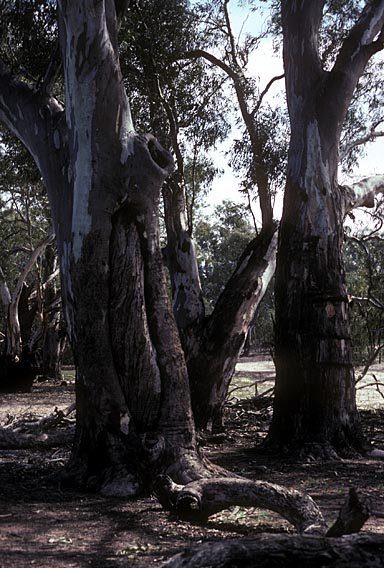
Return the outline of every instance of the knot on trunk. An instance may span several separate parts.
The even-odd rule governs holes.
[[[146,460],[151,463],[153,463],[159,459],[163,453],[165,448],[165,441],[164,437],[160,434],[155,432],[147,432],[141,437],[142,448],[144,452]]]

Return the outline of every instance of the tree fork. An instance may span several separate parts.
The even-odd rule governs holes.
[[[275,268],[277,241],[277,224],[263,228],[258,236],[250,242],[241,256],[234,272],[217,302],[213,312],[206,321],[200,335],[198,348],[186,354],[186,358],[190,380],[192,405],[197,428],[206,428],[211,422],[213,430],[220,430],[222,426],[222,412],[229,384],[245,341],[250,324],[274,273]]]

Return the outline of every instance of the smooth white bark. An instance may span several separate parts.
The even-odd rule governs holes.
[[[3,271],[0,266],[0,299],[5,308],[7,308],[11,302],[11,296]]]
[[[376,195],[384,192],[384,175],[376,175],[361,179],[357,182],[350,185],[343,185],[342,188],[344,191],[344,215],[358,207],[367,207],[371,208],[374,207],[374,200]]]

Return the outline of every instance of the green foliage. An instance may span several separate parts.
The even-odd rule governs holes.
[[[384,68],[384,62],[383,58],[378,58],[370,61],[363,76],[362,75],[350,105],[345,122],[341,140],[341,148],[348,148],[342,163],[343,172],[350,173],[356,165],[361,157],[366,154],[366,143],[375,140],[375,132],[382,131],[384,122],[384,95],[382,87],[382,79]],[[354,143],[360,140],[361,144]]]
[[[384,65],[384,60],[380,55],[376,55],[368,64],[359,82],[350,105],[343,127],[340,145],[343,151],[341,167],[345,173],[350,173],[357,166],[359,161],[366,153],[366,144],[375,139],[375,134],[384,121],[384,95],[382,87],[382,80]],[[361,14],[366,3],[361,0],[328,0],[325,4],[319,35],[319,49],[324,69],[330,70],[335,62],[342,43]],[[281,20],[281,0],[261,0],[270,7],[270,17],[268,27],[269,34],[273,37],[276,48],[281,48],[282,39]]]
[[[257,115],[257,129],[261,144],[260,162],[255,160],[247,133],[243,128],[241,138],[235,139],[229,152],[229,164],[241,179],[241,185],[240,190],[247,194],[254,194],[257,181],[257,169],[262,161],[264,169],[269,181],[269,189],[271,196],[275,196],[277,192],[283,188],[285,181],[289,135],[288,117],[284,108],[273,108],[267,103]]]
[[[192,232],[194,211],[209,190],[213,179],[218,171],[208,153],[227,136],[229,129],[227,117],[230,105],[223,91],[224,78],[201,60],[181,60],[182,53],[201,47],[204,38],[202,32],[198,13],[184,0],[139,0],[130,4],[126,20],[120,32],[120,55],[123,74],[126,81],[136,128],[141,131],[151,132],[175,155],[176,169],[168,185],[185,187],[189,228]]]
[[[57,48],[57,21],[56,2],[37,0],[0,0],[0,10],[2,24],[0,30],[0,57],[25,80],[35,82],[43,79],[49,62],[55,55]]]
[[[202,218],[197,222],[195,230],[195,238],[197,245],[198,261],[203,292],[209,311],[211,311],[216,301],[237,265],[238,260],[245,247],[254,236],[254,230],[247,218],[248,212],[244,206],[229,201],[225,201],[216,207],[211,218]]]
[[[197,140],[203,152],[225,138],[228,131],[228,124],[226,119],[228,102],[222,92],[222,79],[210,70],[200,61],[183,61],[179,59],[182,53],[201,47],[202,38],[199,19],[195,10],[190,9],[189,2],[182,0],[139,0],[132,3],[120,34],[120,55],[123,74],[126,79],[135,121],[139,130],[152,131],[168,148],[174,144],[173,136],[178,135],[183,149]]]

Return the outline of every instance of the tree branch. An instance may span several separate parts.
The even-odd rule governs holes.
[[[259,110],[262,103],[263,99],[273,84],[275,82],[284,78],[286,74],[281,74],[281,75],[273,77],[267,84],[263,91],[260,94],[257,103],[254,108],[250,113],[253,118],[255,115]]]
[[[384,136],[384,131],[374,131],[375,126],[368,132],[359,138],[356,139],[350,143],[343,146],[340,151],[339,156],[339,160],[341,161],[346,158],[346,157],[355,147],[363,145],[368,142],[370,142],[377,138]]]
[[[371,56],[384,47],[383,38],[384,14],[384,0],[374,0],[367,3],[355,25],[352,28],[344,41],[328,79],[329,84],[332,84],[332,91],[330,94],[333,99],[349,100],[356,86],[358,80]]]
[[[30,86],[16,78],[0,58],[0,119],[24,144],[33,156],[42,155],[41,146],[47,137],[47,121],[49,127],[51,124],[50,118],[63,112],[63,107],[52,97],[42,96],[40,92],[34,91]]]
[[[370,504],[366,497],[359,494],[355,489],[351,488],[335,522],[328,528],[320,509],[313,499],[307,494],[264,481],[254,481],[243,478],[233,478],[215,477],[193,481],[184,486],[174,483],[169,476],[161,475],[156,480],[154,488],[154,494],[165,509],[174,511],[182,518],[187,520],[205,522],[211,516],[234,505],[245,507],[255,507],[274,511],[294,525],[300,534],[315,534],[330,537],[339,537],[345,534],[357,533],[369,518],[370,514]]]
[[[384,175],[376,175],[361,180],[351,185],[343,185],[339,186],[341,190],[344,201],[344,215],[358,207],[374,207],[374,199],[376,195],[384,192]]]
[[[233,505],[248,507],[255,507],[272,510],[278,513],[295,526],[300,533],[316,531],[315,527],[323,534],[326,530],[326,525],[320,510],[311,497],[294,490],[290,490],[272,483],[261,481],[253,481],[241,478],[222,478],[200,479],[183,486],[175,484],[168,476],[159,476],[155,484],[154,492],[159,501],[165,508],[174,509],[181,518],[204,522],[211,516]]]
[[[214,65],[220,68],[235,82],[240,81],[240,75],[235,71],[228,65],[218,58],[212,54],[201,49],[196,49],[179,54],[174,60],[186,59],[193,60],[199,58],[203,58],[205,59]]]

